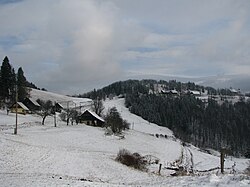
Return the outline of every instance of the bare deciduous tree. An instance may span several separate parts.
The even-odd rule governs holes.
[[[101,99],[100,98],[96,98],[98,99],[93,100],[92,110],[98,115],[101,116],[104,109],[103,103]]]
[[[36,101],[40,104],[41,108],[41,111],[39,113],[42,117],[42,125],[44,125],[45,120],[47,116],[51,115],[53,111],[52,112],[53,106],[53,105],[52,101],[48,100],[49,101],[44,101],[39,99]]]

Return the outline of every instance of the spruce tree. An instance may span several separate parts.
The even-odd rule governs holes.
[[[21,67],[18,69],[17,76],[17,81],[18,95],[18,99],[19,101],[23,101],[28,95],[28,91],[26,85],[27,80],[26,79],[24,75],[24,73]]]
[[[3,61],[1,68],[1,92],[0,94],[2,98],[6,101],[12,102],[14,97],[15,97],[15,93],[14,91],[16,79],[15,78],[15,73],[14,68],[10,65],[8,57],[6,56]]]
[[[0,92],[0,101],[4,100],[3,99],[3,86],[2,79],[1,66],[0,68],[0,89],[1,87]]]

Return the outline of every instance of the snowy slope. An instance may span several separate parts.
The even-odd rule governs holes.
[[[66,96],[50,92],[35,89],[31,89],[30,96],[32,98],[35,100],[40,99],[45,101],[50,100],[53,102],[57,102],[59,103],[65,108],[67,107],[67,103],[69,103],[69,107],[72,108],[79,107],[80,105],[83,106],[90,106],[92,102],[92,100],[87,98],[79,98]]]
[[[167,128],[161,127],[155,124],[149,122],[129,112],[128,108],[125,107],[124,103],[124,99],[115,99],[113,100],[107,100],[104,104],[105,108],[105,112],[107,112],[108,109],[114,107],[116,107],[119,113],[121,114],[122,118],[127,120],[131,125],[131,129],[141,132],[152,134],[161,134],[171,136],[173,136],[173,132],[171,131]]]
[[[57,118],[57,123],[58,127],[53,127],[53,117],[47,117],[45,126],[41,126],[41,117],[30,115],[18,115],[19,122],[18,135],[13,135],[13,129],[15,122],[15,114],[6,115],[5,111],[0,111],[0,186],[230,186],[249,186],[250,182],[250,178],[242,174],[248,164],[249,160],[245,159],[227,158],[225,164],[229,168],[236,162],[236,175],[228,174],[232,169],[226,170],[227,175],[216,175],[217,169],[213,173],[202,173],[201,175],[177,177],[170,177],[172,171],[165,168],[182,156],[182,165],[186,167],[192,167],[196,170],[205,170],[219,166],[219,157],[213,156],[202,152],[193,146],[182,146],[181,142],[175,139],[172,132],[168,129],[150,123],[137,116],[130,113],[124,106],[124,99],[106,100],[104,104],[106,112],[111,107],[116,106],[122,117],[132,124],[132,129],[124,133],[126,139],[121,139],[116,136],[105,136],[105,129],[88,126],[81,124],[72,126],[68,126]],[[137,152],[143,155],[152,155],[160,159],[160,163],[164,165],[160,175],[157,174],[159,165],[152,165],[147,172],[139,171],[123,165],[114,160],[118,151],[124,148],[132,152]],[[158,139],[155,134],[168,135]],[[60,99],[53,94],[55,101]]]

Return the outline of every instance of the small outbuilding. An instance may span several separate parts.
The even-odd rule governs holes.
[[[22,102],[18,102],[14,104],[10,107],[10,111],[13,113],[15,113],[16,111],[16,106],[17,104],[17,113],[20,114],[24,114],[24,115],[30,112],[30,111]]]
[[[60,103],[56,103],[55,105],[55,109],[57,113],[58,112],[61,113],[64,108]]]
[[[99,126],[99,127],[103,126],[105,122],[104,119],[103,119],[95,113],[89,110],[85,110],[78,118],[79,123],[85,123],[87,125],[95,126]]]

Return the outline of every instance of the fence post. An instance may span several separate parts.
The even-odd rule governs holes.
[[[221,150],[220,160],[221,166],[221,172],[223,175],[224,171],[224,163],[225,159],[224,161],[225,155],[225,150],[223,147]]]
[[[162,166],[162,164],[159,164],[159,169],[158,174],[160,175],[161,170]]]

